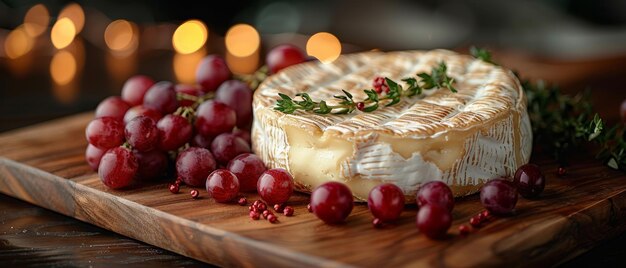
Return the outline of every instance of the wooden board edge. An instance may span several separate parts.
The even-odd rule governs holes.
[[[223,231],[209,226],[175,216],[74,182],[0,156],[0,192],[33,204],[149,244],[172,251],[185,256],[209,263],[222,266],[260,266],[285,267],[301,266],[312,267],[322,266],[327,267],[350,267],[346,264],[309,255],[244,237],[235,233]]]

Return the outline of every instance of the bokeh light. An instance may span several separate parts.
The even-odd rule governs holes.
[[[229,68],[233,73],[238,74],[251,74],[255,72],[259,67],[260,55],[260,49],[257,49],[254,53],[245,57],[238,57],[228,52],[226,54],[226,61]]]
[[[24,26],[19,26],[8,34],[5,40],[4,47],[4,52],[8,58],[15,59],[20,57],[28,53],[33,48],[34,42],[32,38],[27,32]]]
[[[321,32],[315,34],[308,39],[306,46],[306,50],[309,55],[314,57],[324,63],[329,63],[333,61],[338,58],[341,53],[342,48],[339,39],[333,35],[329,33],[325,32]]]
[[[109,49],[118,54],[127,54],[133,52],[137,49],[138,43],[138,34],[137,27],[132,23],[128,21],[124,20],[115,20],[108,25],[105,31],[104,35],[104,39],[106,44]]]
[[[255,25],[259,31],[264,34],[294,33],[299,31],[302,19],[302,15],[292,2],[275,2],[269,3],[260,9],[255,19]]]
[[[202,59],[206,54],[206,49],[201,49],[193,53],[187,54],[183,54],[175,53],[173,60],[173,67],[176,78],[179,83],[188,84],[195,84],[196,82],[195,71],[197,66]]]
[[[139,61],[139,53],[117,53],[114,51],[110,51],[110,53],[106,53],[105,62],[106,68],[110,78],[111,78],[111,81],[109,89],[111,94],[119,94],[119,90],[123,85],[124,82],[130,77],[135,74],[137,74],[137,70]]]
[[[84,12],[82,8],[79,4],[75,3],[70,3],[61,10],[58,17],[59,19],[63,18],[67,18],[71,20],[75,26],[75,30],[76,34],[80,33],[82,30],[84,26],[85,20],[85,16]]]
[[[32,37],[36,37],[40,35],[45,31],[48,26],[50,20],[50,16],[48,11],[46,7],[42,4],[37,4],[30,8],[26,13],[24,17],[24,28],[26,32]]]
[[[68,51],[62,50],[55,53],[50,64],[50,73],[53,80],[56,84],[61,85],[65,85],[72,81],[76,74],[77,68],[77,64],[76,60],[72,54]]]
[[[226,34],[225,39],[225,44],[228,51],[232,54],[237,57],[244,57],[248,56],[252,54],[259,48],[260,44],[260,38],[259,34],[254,27],[247,24],[237,24],[230,28]]]
[[[51,30],[51,40],[53,44],[57,49],[61,49],[66,47],[73,42],[76,33],[76,29],[73,22],[68,18],[62,18],[58,20],[53,26]]]
[[[208,36],[208,31],[206,26],[201,21],[195,20],[189,20],[180,25],[175,31],[172,38],[172,44],[176,52],[184,54],[189,54],[197,51],[204,46],[207,40]]]

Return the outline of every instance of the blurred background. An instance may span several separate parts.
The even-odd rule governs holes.
[[[0,0],[0,132],[54,118],[94,109],[98,102],[108,96],[119,94],[125,80],[135,74],[146,74],[158,80],[167,80],[187,84],[195,84],[195,67],[202,57],[213,53],[223,55],[234,73],[245,74],[253,72],[263,65],[265,52],[277,44],[290,43],[297,45],[313,57],[329,63],[340,54],[376,49],[391,50],[445,48],[467,53],[467,48],[473,44],[493,50],[496,60],[532,79],[545,78],[573,92],[589,87],[603,89],[602,94],[611,94],[617,90],[624,96],[622,88],[626,67],[626,0],[592,1],[580,0],[512,1],[487,0],[415,1],[280,1],[258,0],[205,1],[203,5],[197,1],[46,1]],[[623,98],[616,98],[615,108]]]

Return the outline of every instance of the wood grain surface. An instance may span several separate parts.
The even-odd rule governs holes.
[[[110,232],[89,224],[83,223],[53,212],[4,195],[0,195],[0,266],[4,267],[35,266],[58,267],[97,267],[131,265],[135,266],[166,267],[209,267],[209,265],[201,262],[186,258],[172,252],[150,246],[138,241],[119,235]]]
[[[580,156],[563,179],[555,175],[556,165],[547,159],[536,157],[533,161],[541,165],[548,178],[548,184],[542,198],[535,200],[520,199],[515,217],[499,218],[465,238],[459,236],[455,228],[482,210],[476,195],[458,200],[453,214],[454,222],[447,239],[440,241],[429,240],[419,233],[414,226],[415,207],[408,207],[397,224],[381,230],[371,228],[371,216],[365,205],[356,205],[346,224],[334,226],[324,224],[306,211],[308,196],[299,194],[292,197],[289,203],[297,209],[294,217],[279,217],[280,224],[271,224],[266,221],[252,221],[247,216],[247,208],[233,204],[219,204],[208,198],[192,200],[187,193],[189,189],[183,187],[183,193],[174,195],[167,191],[166,182],[152,183],[121,191],[109,190],[101,184],[98,177],[84,162],[84,128],[93,115],[86,113],[6,133],[0,135],[0,192],[171,251],[213,264],[228,266],[413,266],[420,265],[453,267],[511,265],[515,266],[550,265],[561,263],[590,249],[598,242],[626,231],[626,178],[624,174],[605,167],[590,157]],[[248,195],[249,200],[255,200],[258,196]]]

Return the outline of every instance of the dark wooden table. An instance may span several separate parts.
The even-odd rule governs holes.
[[[148,245],[140,242],[27,203],[4,195],[0,195],[0,266],[5,267],[45,265],[46,266],[100,266],[123,265],[168,266],[187,266],[194,267],[207,265],[174,253]],[[539,59],[514,52],[502,51],[496,54],[496,60],[521,71],[528,78],[544,78],[562,85],[565,92],[573,93],[588,87],[593,88],[593,99],[600,114],[604,117],[614,122],[618,120],[617,112],[619,103],[626,98],[626,57],[614,57],[594,60],[576,61],[560,61]],[[565,267],[594,266],[626,266],[626,233],[603,243],[592,250],[564,264]],[[44,114],[27,117],[16,115],[12,118],[5,114],[9,127],[3,126],[5,130],[24,124],[60,116],[61,114]],[[72,107],[76,112],[94,105],[93,96],[90,102],[83,102],[81,106]],[[116,93],[104,92],[108,95]]]

